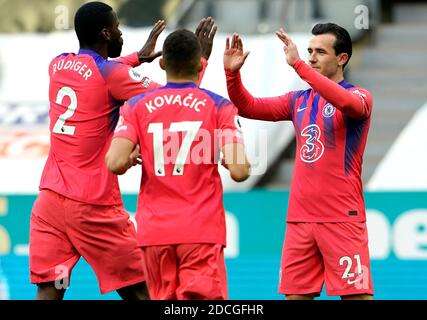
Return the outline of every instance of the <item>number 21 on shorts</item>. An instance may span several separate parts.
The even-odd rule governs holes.
[[[339,263],[340,267],[341,266],[347,265],[346,266],[345,270],[342,276],[342,279],[348,279],[348,284],[352,284],[359,280],[362,274],[362,267],[359,253],[354,255],[354,259],[356,262],[356,270],[355,270],[357,274],[355,280],[350,280],[350,278],[354,278],[355,277],[355,273],[354,272],[350,272],[352,268],[353,264],[353,260],[348,256],[344,256],[340,258]]]
[[[359,254],[355,254],[353,257],[355,260],[348,256],[343,256],[339,259],[339,263],[340,267],[345,266],[344,272],[341,279],[347,279],[347,283],[350,285],[354,284],[358,288],[362,288],[366,289],[369,284],[369,268],[361,263],[361,259]],[[356,266],[355,268],[356,274],[353,272],[351,272],[354,261],[356,262]]]

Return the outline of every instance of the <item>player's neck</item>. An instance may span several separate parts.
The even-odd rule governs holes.
[[[198,75],[192,76],[194,77],[189,76],[183,77],[178,77],[170,75],[167,75],[167,82],[183,83],[188,82],[192,82],[196,84],[199,82]]]
[[[92,46],[80,44],[80,50],[84,49],[89,50],[91,50],[97,53],[101,56],[105,58],[106,59],[108,59],[108,50],[105,46],[95,45],[90,45]]]
[[[342,71],[338,71],[336,74],[331,77],[329,77],[329,79],[337,83],[339,83],[344,80],[344,76]]]

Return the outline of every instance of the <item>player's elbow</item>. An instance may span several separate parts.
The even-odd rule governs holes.
[[[127,170],[129,166],[129,160],[122,157],[114,157],[108,154],[107,153],[106,159],[106,163],[109,170],[111,172],[116,175],[120,175],[124,174]]]
[[[127,168],[120,166],[121,167],[117,166],[119,167],[109,167],[109,169],[113,174],[118,175],[123,175],[125,172],[126,174]]]
[[[224,155],[223,163],[225,167],[229,170],[230,176],[234,181],[239,182],[245,181],[249,177],[250,173],[250,164],[246,156],[244,149],[244,145],[241,143],[233,143],[224,145],[222,151]]]
[[[250,166],[249,162],[244,164],[239,164],[229,165],[230,176],[234,181],[238,182],[242,182],[246,180],[250,175]]]

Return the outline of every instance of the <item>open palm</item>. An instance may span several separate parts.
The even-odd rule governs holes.
[[[203,18],[196,29],[195,33],[198,39],[201,46],[202,55],[205,59],[209,59],[212,51],[213,44],[213,40],[217,31],[217,27],[213,18],[209,17],[207,18]]]
[[[276,32],[276,34],[281,41],[283,42],[284,46],[284,51],[286,55],[286,58],[287,62],[290,66],[294,66],[294,65],[300,58],[297,47],[288,34],[286,34],[282,27],[280,30]]]
[[[155,52],[155,48],[157,40],[162,31],[165,29],[165,22],[164,20],[161,20],[157,21],[150,33],[148,38],[146,42],[139,52],[138,53],[138,57],[141,63],[147,62],[151,62],[158,57],[161,56],[162,52],[161,51]]]
[[[243,44],[241,39],[239,35],[235,33],[232,37],[231,42],[229,38],[226,39],[226,49],[225,47],[223,62],[224,60],[224,68],[233,72],[237,72],[243,65],[246,59],[250,52],[243,52]]]

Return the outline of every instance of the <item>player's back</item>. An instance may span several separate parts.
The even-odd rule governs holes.
[[[141,189],[138,202],[137,220],[142,222],[138,227],[138,238],[143,245],[153,245],[177,243],[225,243],[225,218],[222,197],[223,190],[218,168],[219,151],[228,130],[231,137],[234,133],[233,126],[226,127],[228,123],[233,124],[237,110],[229,101],[207,90],[201,89],[196,84],[188,83],[169,83],[163,87],[129,100],[123,110],[125,119],[134,124],[139,140],[142,158],[142,169]],[[122,130],[119,125],[115,132]]]
[[[40,187],[50,189],[72,199],[95,204],[112,204],[121,202],[117,178],[107,170],[104,159],[119,113],[121,102],[114,100],[102,75],[117,62],[111,62],[98,55],[82,52],[78,54],[64,54],[55,58],[49,66],[50,82],[49,86],[51,147],[43,175]]]

